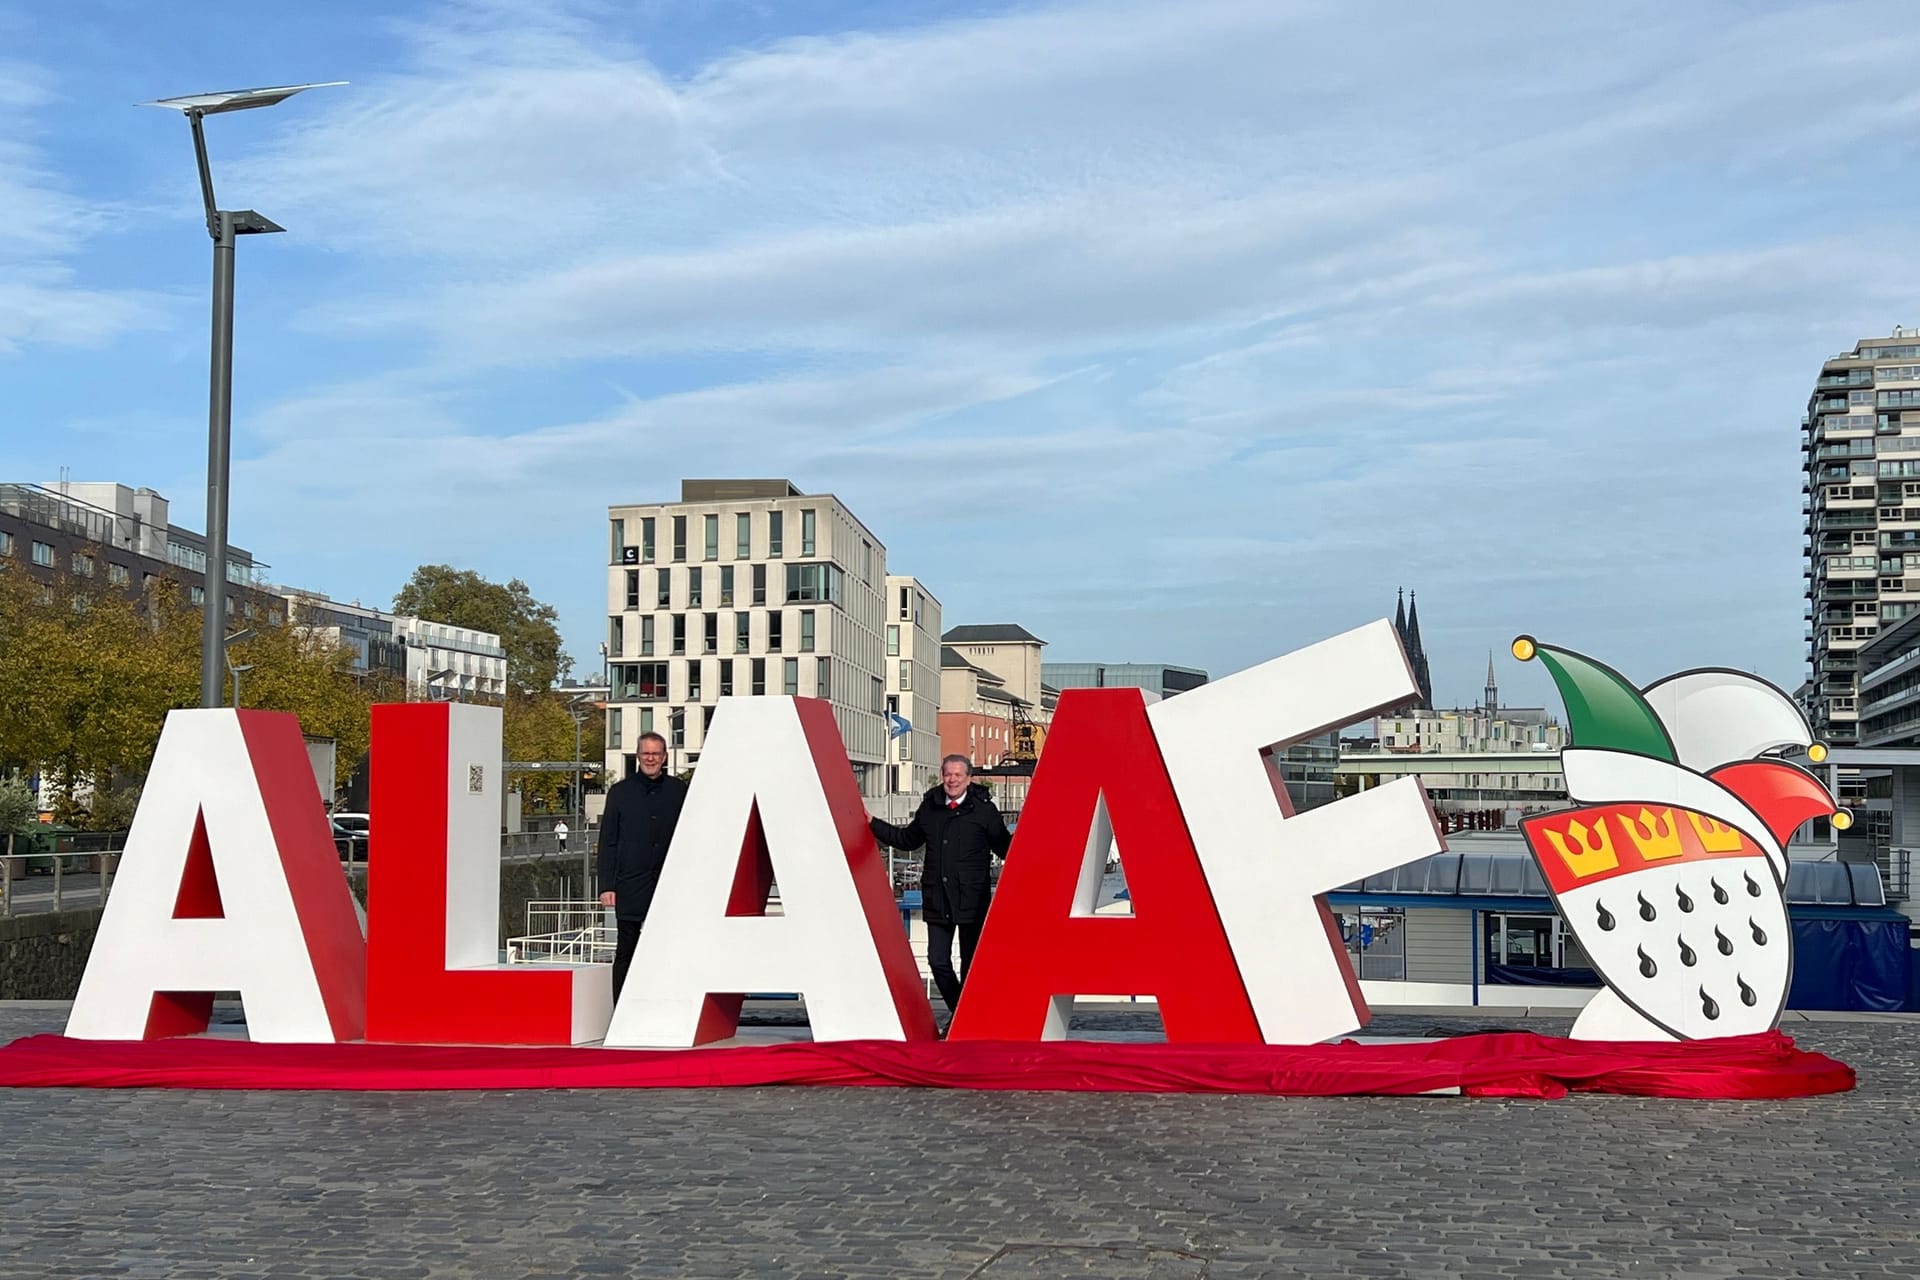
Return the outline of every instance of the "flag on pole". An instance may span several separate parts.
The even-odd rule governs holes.
[[[889,739],[896,739],[909,733],[912,728],[911,723],[905,718],[896,712],[888,712],[890,726]]]

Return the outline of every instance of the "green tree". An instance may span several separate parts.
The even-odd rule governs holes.
[[[532,696],[510,694],[503,709],[503,742],[508,760],[572,763],[576,751],[575,716],[580,715],[578,744],[583,764],[597,767],[603,759],[605,735],[600,707],[590,704],[571,704],[564,696],[548,692]],[[545,804],[550,809],[569,808],[572,774],[527,771],[511,775],[525,799]]]
[[[8,833],[24,830],[36,817],[37,808],[34,796],[23,777],[0,778],[0,844],[4,843],[3,837]]]
[[[507,681],[513,691],[526,695],[546,693],[571,667],[571,660],[562,654],[555,609],[535,599],[524,582],[515,578],[502,586],[473,572],[444,565],[421,565],[394,598],[394,612],[441,623],[499,634],[507,660]]]

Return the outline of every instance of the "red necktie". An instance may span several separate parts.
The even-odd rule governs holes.
[[[950,798],[948,802],[948,806],[950,810],[956,810],[960,801],[957,799]]]

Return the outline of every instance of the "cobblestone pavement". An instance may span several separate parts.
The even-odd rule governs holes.
[[[1800,1042],[1853,1063],[1862,1083],[1852,1095],[1782,1103],[1696,1103],[1583,1096],[1550,1103],[1449,1098],[1320,1100],[1215,1097],[968,1093],[885,1089],[343,1095],[146,1091],[0,1092],[5,1158],[0,1215],[0,1277],[862,1276],[961,1277],[1686,1276],[1920,1276],[1920,1021],[1795,1023]],[[1370,1030],[1393,1036],[1515,1025],[1491,1013],[1474,1021],[1383,1015]],[[0,1006],[0,1040],[60,1028],[62,1009]],[[1101,1011],[1074,1024],[1115,1031],[1140,1026],[1138,1015]]]

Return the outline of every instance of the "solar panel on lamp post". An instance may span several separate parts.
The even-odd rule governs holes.
[[[276,233],[285,229],[252,210],[228,211],[217,208],[202,124],[205,116],[275,105],[310,88],[341,86],[347,82],[329,82],[183,96],[139,104],[178,110],[186,116],[192,132],[208,231],[214,243],[210,385],[205,588],[201,654],[201,707],[222,706],[222,674],[227,588],[227,530],[229,501],[235,241],[238,235]]]

